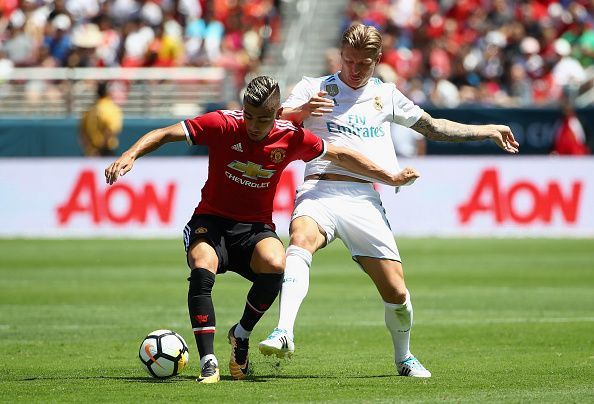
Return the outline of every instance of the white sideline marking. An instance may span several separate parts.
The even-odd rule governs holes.
[[[432,320],[421,320],[413,322],[416,325],[423,325],[427,326],[440,325],[457,325],[480,324],[506,324],[529,323],[539,324],[556,323],[585,323],[594,322],[594,317],[556,317],[554,318],[507,318],[479,319],[475,320],[469,319],[445,320],[440,319]],[[43,329],[64,330],[105,329],[111,329],[120,328],[121,325],[114,324],[110,325],[104,324],[52,324],[50,325],[43,325]],[[384,321],[359,321],[355,322],[342,323],[345,325],[354,326],[385,326]],[[166,324],[168,328],[174,329],[188,326],[186,323],[181,323],[174,322]],[[8,324],[0,324],[0,330],[7,330],[13,327]],[[17,326],[17,328],[35,328],[34,324],[25,326]],[[226,328],[231,327],[234,323],[228,323],[219,327]]]
[[[414,325],[455,325],[478,324],[506,324],[529,323],[568,323],[577,322],[581,323],[594,322],[594,317],[557,317],[555,318],[505,318],[483,319],[460,319],[444,320],[440,319],[432,320],[424,320],[414,321]],[[384,321],[362,321],[360,322],[354,322],[350,324],[360,326],[376,326],[385,325]]]

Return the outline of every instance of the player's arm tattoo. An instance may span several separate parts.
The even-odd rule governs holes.
[[[462,142],[460,141],[482,140],[487,138],[490,136],[481,130],[479,126],[463,124],[445,119],[437,119],[432,117],[427,113],[425,111],[421,117],[411,128],[420,133],[429,139],[439,141]]]

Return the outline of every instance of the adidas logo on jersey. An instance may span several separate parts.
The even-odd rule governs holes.
[[[239,152],[243,152],[242,144],[240,143],[238,143],[230,147],[234,150]]]

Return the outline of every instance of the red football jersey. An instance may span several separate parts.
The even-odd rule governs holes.
[[[222,110],[209,113],[199,117],[182,121],[188,142],[192,144],[209,146],[209,159],[208,178],[202,190],[202,198],[195,210],[196,214],[211,214],[243,222],[262,222],[274,226],[272,219],[273,202],[277,186],[282,172],[289,163],[295,160],[309,161],[322,156],[325,152],[324,141],[305,129],[294,126],[290,121],[276,120],[273,128],[267,137],[258,142],[249,139],[241,110]]]

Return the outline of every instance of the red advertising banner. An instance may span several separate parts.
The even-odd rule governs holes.
[[[394,233],[399,236],[492,236],[593,237],[594,231],[594,158],[526,157],[428,157],[401,161],[401,166],[412,165],[421,172],[421,177],[412,186],[404,187],[397,193],[390,187],[378,185]],[[136,237],[179,236],[200,198],[200,191],[206,179],[208,159],[204,157],[191,158],[149,158],[139,160],[132,171],[112,186],[106,184],[102,173],[111,159],[0,159],[0,236],[5,237]],[[303,165],[294,163],[283,174],[274,202],[275,220],[279,234],[287,235],[296,187],[302,183]]]

